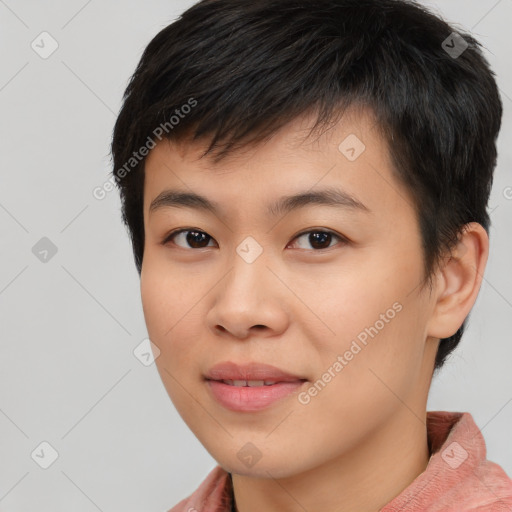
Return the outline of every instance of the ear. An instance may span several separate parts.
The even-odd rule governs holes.
[[[433,311],[427,326],[427,334],[432,337],[441,339],[450,337],[456,333],[469,313],[475,302],[481,285],[489,252],[489,239],[486,231],[479,223],[473,222],[466,225],[457,245],[446,259],[442,266],[437,273],[436,300]]]

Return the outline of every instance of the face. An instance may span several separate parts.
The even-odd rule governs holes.
[[[217,164],[200,156],[207,144],[160,142],[149,154],[145,167],[144,214],[145,244],[141,278],[142,303],[149,336],[160,352],[155,361],[165,388],[184,421],[217,462],[230,472],[247,475],[285,477],[320,466],[355,449],[363,440],[376,435],[397,418],[412,417],[411,410],[421,413],[436,351],[428,349],[427,323],[433,309],[428,293],[422,290],[423,266],[420,233],[409,194],[393,175],[388,149],[369,113],[354,111],[346,114],[335,127],[316,138],[303,139],[313,119],[304,117],[290,123],[265,144],[238,152]],[[204,379],[213,366],[223,362],[269,364],[295,377],[295,383],[241,388]],[[161,199],[164,191],[200,194],[216,207],[215,211],[198,207],[198,201],[181,202]],[[287,203],[295,208],[270,208],[285,197],[303,194],[310,196]],[[329,189],[340,192],[337,203],[316,195]]]

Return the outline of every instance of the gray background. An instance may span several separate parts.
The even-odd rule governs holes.
[[[147,337],[140,299],[139,283],[127,234],[121,223],[118,191],[110,192],[102,202],[94,198],[91,191],[104,183],[110,170],[109,147],[112,129],[128,79],[149,40],[194,2],[188,1],[28,1],[0,0],[0,40],[3,61],[0,70],[0,156],[1,160],[0,217],[1,234],[0,277],[0,511],[165,511],[193,491],[216,464],[177,414],[162,385],[154,364],[146,367],[132,352]],[[483,283],[463,342],[432,386],[428,410],[470,411],[488,443],[488,456],[512,476],[512,383],[511,370],[512,286],[511,261],[512,164],[512,69],[510,65],[512,0],[451,0],[428,3],[449,20],[470,31],[487,47],[487,55],[497,75],[505,110],[499,145],[499,161],[490,202],[492,213],[491,252]],[[60,47],[44,60],[30,46],[43,30],[49,32]],[[44,236],[58,249],[43,263],[32,250]],[[50,453],[39,445],[46,440],[58,453],[58,459],[46,470],[39,466]]]

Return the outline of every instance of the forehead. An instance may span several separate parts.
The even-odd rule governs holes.
[[[298,118],[281,129],[265,142],[237,150],[216,164],[209,156],[201,158],[210,140],[191,142],[186,140],[178,141],[161,140],[150,152],[145,163],[144,217],[150,216],[150,207],[162,193],[169,190],[199,195],[209,199],[211,204],[224,206],[228,213],[231,205],[236,209],[237,205],[251,206],[268,214],[279,210],[279,198],[309,191],[313,192],[323,189],[339,191],[350,203],[350,198],[373,211],[393,210],[396,214],[405,209],[412,209],[412,201],[403,186],[394,176],[388,147],[373,116],[368,111],[351,109],[347,111],[332,127],[308,137],[315,120],[311,115]],[[351,211],[357,213],[357,207]],[[208,204],[203,210],[208,210]]]

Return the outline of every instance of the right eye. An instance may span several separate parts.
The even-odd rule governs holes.
[[[197,249],[205,248],[208,246],[203,244],[209,240],[214,241],[212,237],[203,231],[193,228],[183,228],[178,230],[173,231],[167,235],[162,242],[162,245],[166,245],[171,242],[179,247],[186,249],[190,248]],[[184,244],[189,244],[189,247],[181,245],[174,240],[180,240]]]

